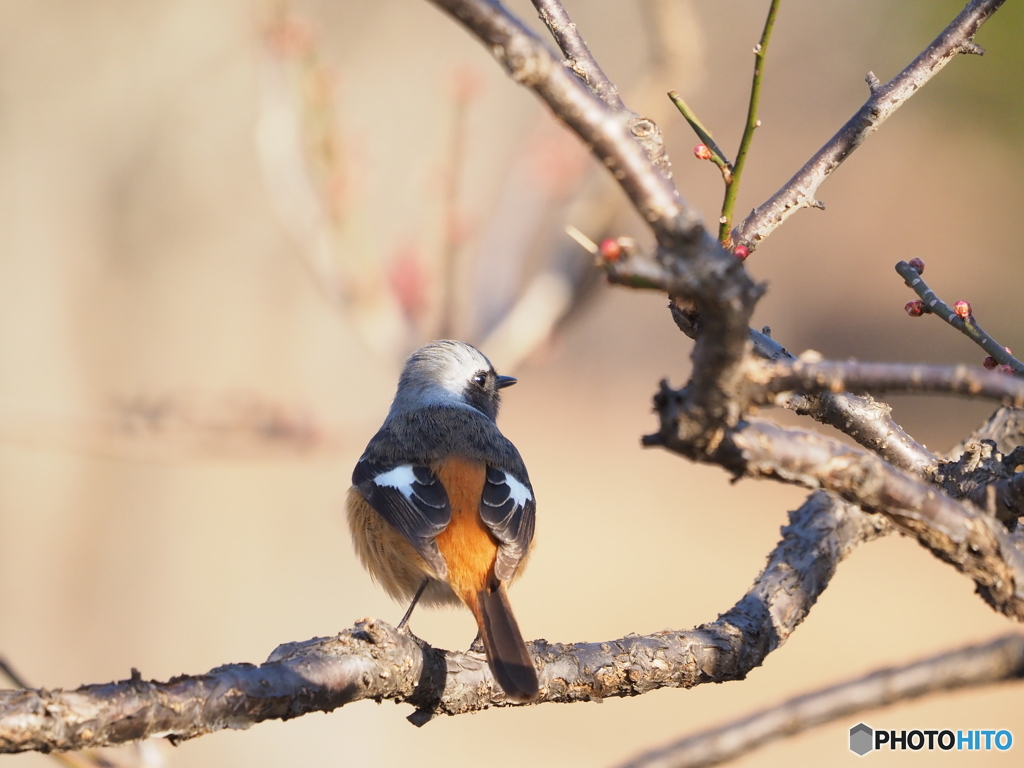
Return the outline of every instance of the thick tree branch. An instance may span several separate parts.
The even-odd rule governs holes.
[[[628,114],[611,109],[556,60],[554,54],[496,0],[431,0],[459,20],[486,45],[516,81],[534,90],[560,120],[577,133],[599,160],[607,166],[656,235],[659,245],[658,262],[672,276],[673,294],[693,301],[702,314],[704,329],[693,350],[695,384],[689,392],[688,423],[692,441],[712,441],[721,424],[733,423],[739,415],[731,394],[741,379],[741,363],[747,348],[749,319],[763,288],[753,283],[738,260],[725,250],[705,230],[697,216],[637,140],[635,122],[630,132]]]
[[[939,460],[909,435],[892,419],[890,407],[867,396],[858,396],[847,393],[822,392],[808,395],[794,394],[788,398],[776,397],[777,404],[840,430],[897,467],[921,476],[929,476]],[[658,263],[639,254],[624,250],[623,256],[615,260],[602,262],[609,282],[636,288],[649,288],[671,292],[673,287],[671,274]],[[758,356],[775,361],[796,361],[795,357],[768,335],[748,328],[748,334],[754,351]],[[690,338],[696,339],[702,329],[701,314],[675,298],[669,305],[676,325]]]
[[[978,488],[968,499],[981,508],[988,510],[1009,527],[1013,528],[1024,513],[1024,472],[1018,472],[1010,477],[997,480]]]
[[[967,443],[956,459],[942,463],[935,472],[935,480],[949,494],[955,498],[965,499],[1003,522],[1011,532],[1017,528],[1018,519],[1024,512],[1024,473],[1017,472],[1018,465],[1024,464],[1024,447],[1015,447],[1005,455],[990,438]]]
[[[878,708],[940,692],[1018,680],[1024,677],[1024,635],[1011,634],[984,644],[969,646],[899,667],[881,669],[859,678],[793,698],[732,723],[687,737],[639,756],[619,768],[702,768],[727,762],[766,744],[866,710]]]
[[[982,53],[972,41],[980,26],[1003,4],[1004,0],[972,0],[939,36],[909,65],[885,85],[879,85],[870,73],[871,96],[850,120],[771,198],[753,211],[733,232],[733,241],[747,246],[752,250],[788,218],[802,208],[825,207],[816,198],[818,188],[858,146],[893,113],[959,53]]]
[[[136,671],[129,681],[82,687],[75,691],[0,691],[0,753],[81,749],[160,735],[178,741],[226,728],[243,728],[268,719],[287,719],[316,711],[329,711],[361,699],[404,701],[418,707],[410,720],[421,725],[437,714],[454,715],[507,704],[481,654],[442,651],[386,624],[368,619],[334,637],[283,645],[263,665],[235,664],[216,668],[205,675],[180,677],[165,683],[143,681]],[[530,644],[540,671],[543,702],[572,702],[641,694],[661,687],[690,687],[704,683],[741,679],[785,641],[826,588],[839,562],[859,544],[888,532],[886,522],[824,493],[815,493],[794,513],[766,567],[749,592],[717,621],[686,631],[665,631],[646,636],[632,635],[605,643],[554,644],[541,640]]]
[[[1024,620],[1024,555],[998,520],[969,505],[954,500],[930,484],[908,474],[869,453],[840,444],[821,435],[783,428],[765,420],[749,419],[721,436],[712,453],[695,447],[688,435],[677,430],[679,403],[685,401],[685,396],[664,384],[654,401],[662,422],[659,433],[644,438],[645,445],[659,445],[696,460],[719,464],[739,477],[768,478],[812,488],[823,488],[871,512],[881,513],[937,556],[973,579],[980,595],[995,609],[1018,620]]]

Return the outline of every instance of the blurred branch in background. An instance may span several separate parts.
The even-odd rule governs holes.
[[[281,219],[299,245],[308,272],[324,297],[344,311],[366,344],[380,356],[397,361],[426,338],[455,336],[479,343],[505,369],[514,370],[584,303],[595,282],[588,264],[561,234],[567,216],[591,230],[610,228],[624,212],[620,197],[585,161],[585,153],[560,128],[543,119],[514,158],[496,201],[476,232],[466,230],[467,212],[460,201],[460,180],[470,135],[466,129],[467,114],[479,88],[462,72],[455,72],[456,87],[448,96],[452,105],[452,130],[442,174],[440,241],[436,250],[419,237],[400,236],[390,259],[367,248],[358,225],[360,200],[349,177],[334,76],[325,63],[310,25],[294,14],[288,2],[280,2],[267,26],[265,71],[257,143],[267,186]],[[659,72],[685,70],[685,82],[692,82],[700,47],[686,44],[694,39],[693,12],[686,0],[646,0],[644,10],[658,36],[652,66]],[[564,31],[578,68],[587,68],[595,82],[607,82],[571,23]],[[560,24],[541,1],[538,7],[553,25]],[[461,293],[465,274],[471,289]]]
[[[112,397],[107,407],[89,411],[54,407],[25,402],[0,401],[0,443],[138,461],[194,461],[212,458],[236,460],[303,457],[332,454],[344,449],[348,435],[340,424],[302,407],[270,399],[256,393],[239,391],[211,394],[192,391],[150,395],[146,394]]]
[[[367,252],[357,196],[353,193],[336,95],[337,74],[325,63],[310,25],[293,14],[287,0],[282,0],[275,8],[265,30],[265,58],[255,139],[266,187],[283,225],[294,239],[313,283],[330,303],[344,311],[365,344],[383,356],[407,343],[401,309],[389,287],[382,255]]]
[[[867,675],[827,688],[798,696],[728,724],[686,737],[670,744],[652,749],[618,768],[700,768],[725,763],[778,739],[790,737],[820,725],[862,712],[941,692],[1019,680],[1024,676],[1024,635],[1010,634],[996,640],[951,651],[903,666],[877,670]]]

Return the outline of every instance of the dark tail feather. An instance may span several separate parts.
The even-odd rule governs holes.
[[[478,593],[480,630],[491,671],[508,698],[513,701],[522,703],[531,701],[537,698],[539,691],[538,677],[531,657],[523,639],[509,604],[504,586],[500,581],[495,588],[485,589]]]

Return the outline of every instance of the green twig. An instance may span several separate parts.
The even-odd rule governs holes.
[[[706,147],[711,151],[711,160],[721,171],[726,184],[732,183],[732,165],[718,146],[709,132],[703,125],[689,106],[676,91],[669,91],[668,96]]]
[[[939,298],[922,279],[919,272],[906,261],[899,261],[895,268],[907,285],[913,289],[923,302],[925,311],[935,314],[979,345],[1000,365],[1009,365],[1017,376],[1024,375],[1024,364],[1007,351],[1002,345],[981,328],[972,313],[965,318],[960,317],[953,309]]]
[[[733,170],[731,181],[727,181],[720,222],[719,241],[727,247],[731,245],[731,224],[736,201],[739,190],[741,176],[754,133],[759,124],[757,115],[762,81],[763,64],[774,23],[781,0],[772,0],[759,44],[754,48],[755,64],[746,124],[741,140]]]

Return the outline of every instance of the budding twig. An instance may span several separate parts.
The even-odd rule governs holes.
[[[701,140],[710,153],[709,159],[719,168],[726,184],[732,183],[733,175],[733,167],[713,138],[690,107],[676,91],[669,91],[668,96]]]
[[[781,188],[767,201],[753,211],[737,227],[732,239],[753,248],[792,215],[803,208],[825,208],[816,197],[819,187],[886,119],[916,93],[956,55],[975,51],[969,44],[978,30],[1006,0],[971,0],[964,9],[929,46],[895,77],[884,85],[876,85],[877,78],[868,78],[871,94],[868,100],[810,160]]]
[[[757,116],[761,89],[764,60],[779,6],[780,0],[772,0],[759,43],[754,49],[755,63],[746,123],[733,168],[732,179],[727,181],[720,220],[718,239],[727,247],[731,245],[731,224],[741,178],[747,155],[756,129],[760,124]]]
[[[905,261],[899,261],[895,267],[896,271],[917,294],[923,303],[924,311],[935,314],[983,348],[998,364],[1009,366],[1016,375],[1024,375],[1024,363],[1012,356],[1007,349],[981,328],[974,316],[970,305],[965,301],[957,301],[952,308],[941,300],[923,280],[920,273],[924,265],[914,265]]]

